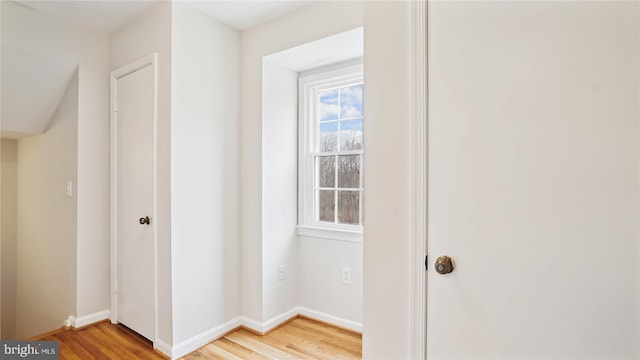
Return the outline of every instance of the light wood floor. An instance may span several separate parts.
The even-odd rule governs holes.
[[[64,330],[45,337],[40,339],[47,341],[59,341],[59,360],[74,359],[84,360],[103,359],[143,359],[166,360],[164,357],[154,351],[151,343],[137,334],[123,326],[111,324],[110,322],[104,322],[82,329],[76,331],[70,330]]]
[[[295,319],[263,336],[259,336],[245,329],[241,329],[228,334],[222,338],[208,344],[184,358],[185,360],[208,359],[275,359],[279,360],[290,359],[361,359],[362,339],[360,335],[312,320],[300,317]]]
[[[361,335],[306,318],[301,317],[295,319],[263,336],[258,335],[246,329],[238,329],[208,344],[183,358],[185,360],[210,359],[272,359],[276,360],[311,359],[361,359]],[[153,350],[150,342],[123,326],[104,322],[76,331],[68,330],[49,335],[40,339],[59,342],[60,360],[71,359],[89,360],[94,359],[151,359],[164,360],[165,358]]]

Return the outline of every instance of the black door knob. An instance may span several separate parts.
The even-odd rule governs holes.
[[[145,216],[147,217],[141,218],[139,219],[139,223],[143,225],[145,224],[148,225],[150,224],[150,220],[149,216]]]

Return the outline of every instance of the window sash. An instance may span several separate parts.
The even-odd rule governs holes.
[[[361,241],[361,235],[363,227],[363,209],[364,189],[363,185],[364,163],[364,149],[356,149],[344,150],[339,148],[344,144],[336,145],[336,151],[319,151],[320,129],[321,124],[336,124],[336,130],[328,130],[335,133],[340,143],[345,139],[340,132],[342,123],[347,121],[362,120],[362,129],[365,125],[364,114],[357,116],[340,117],[348,113],[342,112],[342,106],[352,104],[348,102],[336,103],[340,108],[336,119],[320,120],[320,92],[327,91],[360,84],[364,84],[362,72],[362,62],[336,70],[308,75],[303,74],[300,78],[300,103],[299,188],[299,231],[300,235],[309,234],[317,234],[325,229],[328,238],[351,241]],[[360,171],[357,187],[345,187],[338,183],[339,156],[359,155]],[[338,218],[339,196],[341,191],[352,191],[358,195],[358,224],[350,224],[340,223]],[[316,163],[320,157],[335,157],[333,186],[319,186],[318,169]],[[330,222],[319,221],[320,217],[320,211],[318,201],[320,191],[333,191],[334,199],[333,209],[334,221]],[[360,132],[360,123],[349,124],[350,128]],[[352,181],[348,186],[355,186],[355,181]],[[337,92],[341,96],[342,91]]]
[[[313,219],[315,223],[322,224],[331,224],[345,226],[356,226],[361,227],[363,223],[363,209],[364,189],[363,185],[364,161],[364,150],[356,150],[354,151],[348,151],[324,152],[311,154],[312,174]],[[358,187],[341,187],[339,180],[339,156],[351,156],[354,155],[359,155],[360,168],[358,176]],[[349,191],[358,192],[358,224],[341,223],[339,217],[339,205],[340,207],[339,197],[340,191]],[[333,186],[319,186],[320,180],[317,165],[317,159],[321,157],[334,157],[334,175]],[[333,206],[334,218],[334,222],[320,221],[320,198],[319,191],[334,191],[334,201]]]

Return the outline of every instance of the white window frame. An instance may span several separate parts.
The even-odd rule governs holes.
[[[362,206],[363,202],[364,188],[361,192],[360,199],[360,225],[329,223],[316,221],[315,171],[314,156],[316,155],[314,149],[317,125],[316,112],[316,101],[318,92],[323,90],[347,85],[363,81],[363,67],[361,59],[357,63],[324,71],[313,71],[301,74],[299,80],[299,140],[298,203],[298,235],[348,241],[361,242],[363,231],[362,220],[363,210]],[[361,161],[361,177],[360,184],[362,188],[362,179],[364,172],[364,146]]]

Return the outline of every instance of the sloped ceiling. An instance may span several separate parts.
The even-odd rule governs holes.
[[[0,127],[2,138],[16,139],[45,132],[49,123],[66,88],[78,65],[65,59],[56,58],[2,43],[1,54],[2,58],[0,78],[1,94],[1,120]]]

